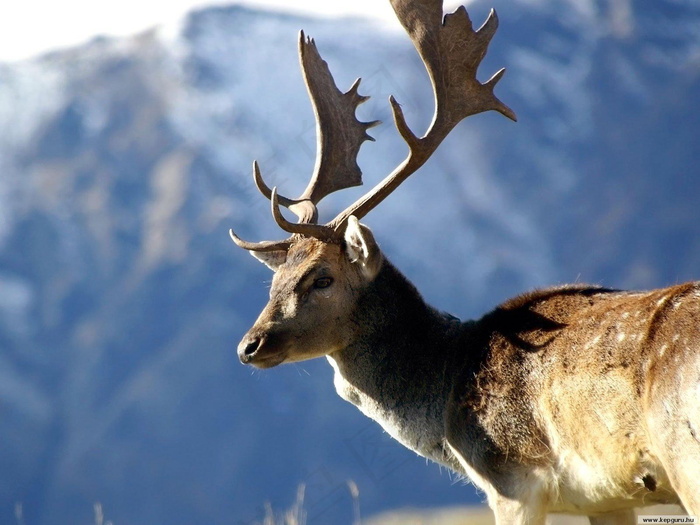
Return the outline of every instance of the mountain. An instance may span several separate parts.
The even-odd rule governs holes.
[[[363,516],[402,506],[430,507],[483,501],[470,485],[405,450],[333,392],[331,368],[321,360],[259,372],[237,364],[235,346],[265,303],[270,273],[227,239],[229,226],[250,241],[281,237],[264,198],[253,187],[250,165],[257,158],[267,181],[289,195],[299,194],[312,170],[315,144],[313,116],[298,69],[296,34],[302,28],[315,38],[341,89],[362,75],[361,93],[373,96],[358,112],[361,120],[383,120],[359,155],[367,187],[377,182],[401,160],[406,150],[392,126],[387,97],[394,93],[414,130],[425,129],[433,112],[428,80],[406,35],[366,21],[309,19],[231,6],[194,11],[175,27],[164,27],[125,39],[97,39],[83,46],[0,67],[0,522],[33,524],[94,523],[93,504],[100,501],[105,519],[117,524],[255,523],[264,517],[266,501],[278,510],[290,507],[302,482],[309,524],[351,523],[354,505],[349,479],[357,485]],[[387,254],[435,306],[464,318],[478,317],[505,298],[537,286],[580,280],[612,287],[654,287],[697,278],[700,262],[699,160],[700,6],[686,0],[494,1],[502,23],[479,74],[483,80],[504,65],[509,70],[496,91],[520,116],[516,125],[496,114],[477,115],[459,126],[429,163],[365,219]],[[363,192],[354,188],[324,200],[322,215],[328,219]],[[490,6],[478,1],[468,8],[476,26],[486,17]]]

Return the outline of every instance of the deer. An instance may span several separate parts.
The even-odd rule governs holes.
[[[285,198],[264,182],[258,163],[253,162],[253,179],[260,192],[270,201],[274,221],[290,236],[280,241],[247,242],[230,230],[232,240],[274,271],[267,304],[237,347],[241,363],[263,369],[325,356],[333,368],[335,391],[406,447],[470,480],[484,493],[498,524],[543,524],[550,512],[588,516],[592,524],[635,524],[635,508],[655,504],[676,504],[689,514],[700,515],[700,283],[688,283],[650,291],[624,291],[577,283],[536,290],[508,300],[477,320],[462,321],[427,304],[412,283],[387,259],[369,227],[359,222],[430,158],[450,131],[465,118],[491,109],[516,122],[516,114],[495,96],[494,88],[505,72],[503,68],[482,84],[475,75],[499,24],[494,9],[477,31],[463,5],[445,16],[441,0],[389,0],[421,58],[431,81],[435,107],[433,119],[424,135],[418,137],[407,125],[401,106],[392,95],[389,99],[396,128],[408,148],[407,157],[382,181],[326,224],[320,224],[317,205],[329,193],[363,184],[356,156],[377,121],[363,122],[356,117],[356,108],[369,97],[358,94],[359,78],[346,93],[339,90],[313,39],[300,32],[298,45],[301,68],[316,117],[317,153],[312,176],[300,198]],[[286,207],[298,220],[286,219],[279,208]]]

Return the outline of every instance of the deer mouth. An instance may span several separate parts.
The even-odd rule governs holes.
[[[265,369],[274,367],[279,365],[283,363],[286,359],[286,352],[282,352],[271,355],[261,356],[256,358],[252,360],[248,363],[260,369]]]

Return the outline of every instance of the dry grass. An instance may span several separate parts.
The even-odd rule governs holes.
[[[265,516],[261,525],[305,525],[307,517],[304,508],[305,485],[303,484],[298,487],[296,499],[292,507],[281,514],[276,515],[272,507],[268,502],[265,506]]]
[[[95,525],[113,525],[112,521],[105,521],[104,515],[103,508],[101,503],[97,502],[93,506]],[[14,509],[15,525],[26,525],[24,514],[24,506],[22,502],[15,502]]]
[[[426,510],[409,509],[387,512],[365,520],[362,525],[491,525],[495,524],[492,512],[486,506],[465,506]],[[549,519],[549,525],[585,525],[589,523],[587,518],[580,516],[552,515]],[[637,512],[637,514],[653,515],[657,514],[670,515],[683,515],[681,509],[676,506],[653,506]]]
[[[307,519],[307,515],[304,507],[305,485],[301,484],[298,488],[295,502],[291,508],[284,512],[276,514],[269,503],[265,505],[265,516],[263,522],[259,525],[306,525]],[[353,525],[361,525],[359,494],[358,487],[354,481],[347,481],[347,488],[352,498],[354,518]]]

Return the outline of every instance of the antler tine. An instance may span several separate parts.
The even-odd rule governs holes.
[[[308,200],[295,199],[291,199],[278,195],[279,204],[289,209],[295,213],[299,219],[299,223],[306,224],[316,224],[318,219],[318,214],[317,209],[314,203]],[[268,200],[272,200],[272,191],[263,181],[257,161],[254,161],[253,165],[254,181],[258,189]]]
[[[498,19],[493,9],[482,27],[475,32],[466,10],[462,5],[453,13],[442,18],[442,0],[390,0],[395,12],[416,47],[429,74],[435,97],[435,112],[430,127],[424,136],[419,138],[408,127],[399,104],[394,98],[390,98],[395,124],[409,148],[408,156],[393,172],[365,195],[337,216],[328,225],[339,232],[343,230],[349,216],[363,217],[383,200],[407,178],[424,164],[458,122],[471,115],[490,110],[494,110],[515,121],[515,113],[496,97],[492,90],[505,72],[503,68],[482,85],[476,78],[477,69],[498,26]]]
[[[271,251],[286,250],[291,246],[293,239],[291,238],[281,241],[274,241],[252,242],[245,241],[239,238],[231,228],[229,234],[234,243],[238,246],[249,251],[255,251],[266,252]]]
[[[272,191],[266,184],[262,178],[258,162],[256,159],[253,163],[253,175],[255,184],[258,190],[270,201],[272,197]],[[288,208],[299,202],[298,200],[290,199],[282,196],[278,196],[279,202],[282,206],[284,206]]]
[[[280,227],[287,232],[299,235],[313,237],[323,240],[331,240],[335,238],[335,231],[327,226],[323,225],[304,223],[293,223],[286,220],[279,209],[279,199],[276,187],[271,191],[271,204],[272,214],[275,220]]]

